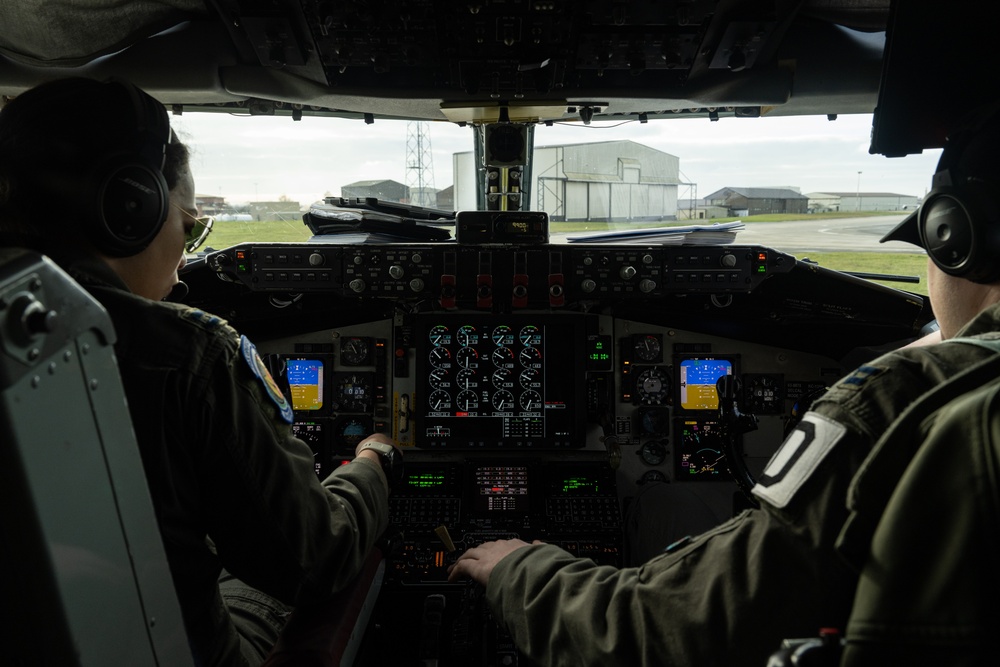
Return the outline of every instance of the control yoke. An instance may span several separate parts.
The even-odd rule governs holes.
[[[741,413],[736,399],[740,392],[740,381],[732,375],[722,375],[716,385],[719,398],[720,421],[722,429],[723,451],[728,468],[734,480],[754,508],[760,505],[750,492],[756,482],[745,461],[741,437],[743,434],[757,429],[758,420],[755,415]]]

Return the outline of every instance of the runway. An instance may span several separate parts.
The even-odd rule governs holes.
[[[777,222],[751,222],[746,224],[746,229],[738,233],[736,243],[762,245],[798,256],[813,252],[880,252],[923,253],[921,249],[906,243],[895,241],[880,244],[879,239],[905,218],[905,214],[887,216]]]

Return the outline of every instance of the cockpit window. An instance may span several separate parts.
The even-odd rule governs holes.
[[[741,221],[738,242],[764,244],[825,266],[872,276],[894,276],[889,285],[924,294],[925,258],[919,249],[896,242],[878,244],[878,239],[923,199],[940,150],[894,159],[868,153],[872,116],[845,115],[832,119],[822,116],[763,118],[683,118],[643,122],[631,116],[616,122],[560,122],[532,126],[531,156],[521,189],[529,210],[547,212],[553,238],[577,238],[592,233]],[[286,116],[263,117],[188,112],[171,120],[191,148],[200,212],[217,219],[208,246],[218,249],[243,242],[306,241],[313,235],[302,219],[311,206],[331,197],[370,198],[450,211],[482,208],[485,186],[477,179],[482,153],[474,150],[483,133],[468,126],[446,123],[306,117],[297,122]]]

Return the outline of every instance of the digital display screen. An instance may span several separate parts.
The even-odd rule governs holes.
[[[428,448],[528,448],[583,447],[585,443],[585,318],[570,316],[436,316],[419,318],[416,359],[418,382],[416,396],[417,446]]]
[[[604,371],[610,371],[612,367],[612,337],[605,335],[591,335],[587,337],[586,346],[586,360],[588,367],[593,370]]]
[[[293,436],[305,442],[313,452],[315,473],[322,479],[330,473],[329,450],[325,423],[321,421],[298,421],[293,423],[291,429]]]
[[[528,471],[526,466],[489,465],[476,467],[474,471],[474,486],[475,490],[474,509],[477,513],[510,512],[527,513],[529,509],[529,494]]]
[[[412,497],[426,496],[430,497],[447,496],[458,497],[462,492],[462,468],[453,464],[441,464],[413,463],[407,462],[405,468],[406,472],[400,489],[393,492],[396,497]]]
[[[678,394],[677,405],[683,410],[718,410],[719,404],[717,382],[721,377],[735,374],[733,359],[724,358],[703,357],[688,357],[675,360],[678,377],[676,385]]]
[[[563,495],[576,495],[589,496],[600,495],[601,490],[598,481],[594,478],[582,475],[575,475],[571,476],[563,476],[557,483],[557,492]]]
[[[677,444],[676,481],[702,481],[729,480],[730,476],[725,461],[721,428],[718,422],[705,420],[687,419],[677,419],[675,426],[675,436]]]
[[[288,358],[286,362],[286,375],[290,390],[293,410],[298,411],[318,411],[324,407],[323,391],[324,383],[324,362],[317,359]]]

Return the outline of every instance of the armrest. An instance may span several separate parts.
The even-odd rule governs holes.
[[[381,550],[374,548],[369,554],[361,571],[352,584],[319,605],[297,608],[292,614],[277,643],[262,667],[345,667],[353,664],[373,610],[384,577],[385,561]]]

